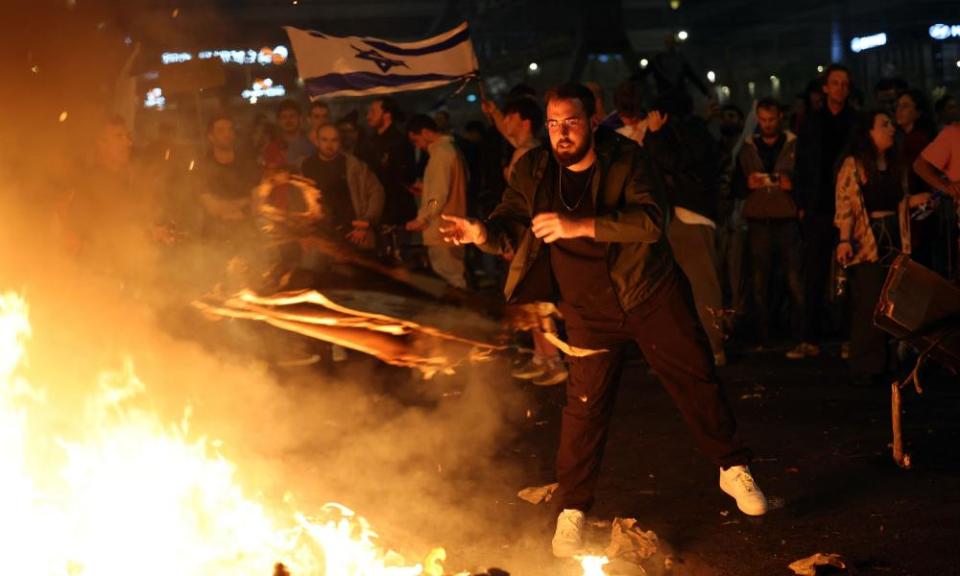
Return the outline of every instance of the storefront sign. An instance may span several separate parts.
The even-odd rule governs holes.
[[[288,60],[289,52],[287,46],[279,45],[273,48],[265,47],[258,50],[249,49],[245,50],[231,50],[225,49],[200,51],[195,54],[184,52],[165,52],[161,54],[162,64],[172,64],[185,62],[194,59],[202,60],[219,59],[225,64],[234,64],[247,65],[258,64],[263,66],[284,64]]]
[[[952,38],[960,38],[960,24],[950,25],[939,23],[929,27],[929,33],[930,37],[936,40],[944,40]]]

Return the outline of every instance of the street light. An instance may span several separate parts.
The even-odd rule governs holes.
[[[711,70],[712,71],[708,71],[706,75],[709,82],[714,83],[716,80],[716,74],[715,72]]]
[[[822,65],[818,65],[817,68],[817,72],[819,73],[823,73],[824,69],[824,66]]]
[[[531,62],[528,66],[529,71],[533,72],[537,72],[539,69],[539,65],[535,62]]]
[[[640,66],[643,70],[647,68],[649,64],[649,60],[646,58],[642,58],[640,61]]]
[[[688,32],[685,30],[680,30],[677,34],[677,39],[681,41],[682,42],[687,40],[689,36]]]

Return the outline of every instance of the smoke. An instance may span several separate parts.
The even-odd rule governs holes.
[[[530,402],[509,378],[505,358],[465,367],[456,374],[425,381],[415,372],[388,367],[352,353],[349,361],[330,370],[278,371],[265,360],[263,350],[312,351],[312,343],[266,326],[205,318],[188,305],[222,276],[223,256],[193,252],[171,257],[169,252],[104,212],[87,215],[102,237],[102,259],[76,252],[65,218],[66,208],[77,195],[100,185],[90,167],[99,129],[115,93],[115,80],[132,47],[124,43],[123,23],[135,15],[113,13],[109,5],[79,1],[17,11],[15,42],[23,42],[17,58],[7,59],[9,81],[1,89],[6,102],[19,102],[19,110],[0,130],[0,291],[21,291],[30,305],[33,336],[28,346],[27,377],[47,390],[49,404],[55,408],[50,431],[68,433],[78,425],[80,407],[96,390],[98,374],[122,369],[128,359],[147,392],[129,402],[160,414],[166,422],[180,422],[189,406],[190,436],[219,440],[223,455],[237,465],[239,477],[250,496],[277,503],[289,491],[305,514],[328,501],[340,502],[368,518],[386,545],[417,558],[436,545],[448,547],[451,568],[484,568],[497,563],[517,573],[533,572],[546,548],[547,535],[538,518],[522,511],[514,493],[529,482],[530,453],[518,454],[511,449]],[[168,193],[160,180],[141,173],[132,204],[143,204],[148,195]],[[146,30],[175,44],[184,33],[171,22],[169,27],[152,24]],[[9,93],[9,86],[28,86],[31,96]],[[140,131],[133,142],[140,151],[144,143]],[[176,170],[188,170],[184,159]]]
[[[165,422],[178,423],[189,406],[191,438],[203,436],[222,443],[221,453],[238,466],[238,476],[251,495],[277,503],[289,490],[304,513],[328,501],[340,502],[367,517],[386,544],[416,557],[434,546],[448,546],[452,564],[503,560],[503,535],[497,531],[513,511],[513,494],[525,484],[515,455],[507,450],[526,411],[526,400],[508,377],[504,359],[465,367],[456,374],[423,381],[416,372],[391,368],[352,353],[349,361],[329,371],[314,369],[280,372],[267,365],[258,349],[311,346],[304,339],[259,324],[207,319],[187,307],[194,292],[168,283],[161,290],[87,268],[65,255],[49,215],[18,202],[5,202],[3,215],[20,215],[2,223],[2,245],[7,247],[0,268],[0,289],[21,291],[30,305],[33,336],[28,348],[27,377],[47,390],[49,404],[57,409],[53,429],[67,434],[78,420],[79,407],[95,393],[98,375],[107,370],[119,371],[128,359],[147,392],[130,403],[157,412]],[[469,548],[472,558],[457,557],[457,549]],[[113,241],[122,246],[126,240],[120,233]],[[157,258],[143,258],[155,266]]]

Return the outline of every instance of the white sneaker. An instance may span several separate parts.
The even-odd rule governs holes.
[[[768,508],[766,498],[755,482],[747,466],[738,465],[729,467],[725,470],[721,468],[719,484],[722,490],[736,500],[738,508],[745,514],[753,516],[765,515]]]
[[[583,543],[583,539],[582,534],[585,517],[583,511],[572,509],[564,509],[558,517],[556,531],[552,541],[552,550],[555,557],[562,558],[567,558],[572,557],[582,551]]]

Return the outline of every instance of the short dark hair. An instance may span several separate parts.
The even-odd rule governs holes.
[[[504,116],[515,113],[519,115],[521,119],[530,121],[531,129],[534,133],[540,128],[544,121],[543,117],[544,115],[539,105],[531,99],[526,97],[522,97],[508,101],[504,107],[502,112]]]
[[[724,105],[720,108],[720,112],[726,112],[731,111],[736,113],[742,120],[745,116],[743,111],[737,104],[729,103]]]
[[[415,114],[408,120],[406,127],[408,133],[415,134],[419,134],[425,129],[434,132],[438,132],[438,128],[434,119],[425,114]]]
[[[644,108],[642,87],[638,81],[628,79],[620,83],[617,87],[614,93],[614,106],[620,114],[629,118],[636,118],[641,116]]]
[[[325,109],[329,111],[330,108],[328,103],[324,101],[320,100],[312,100],[309,107],[311,113],[314,108],[320,108]]]
[[[849,68],[842,64],[838,63],[831,63],[825,70],[823,74],[824,84],[829,79],[830,75],[834,72],[842,72],[846,74],[849,80],[851,74]]]
[[[379,102],[381,105],[382,112],[391,114],[391,119],[394,121],[399,122],[403,120],[403,115],[397,100],[392,97],[386,96],[381,96],[374,99],[373,102]]]
[[[222,121],[228,121],[234,124],[234,120],[232,116],[225,112],[218,112],[209,119],[207,123],[207,134],[212,133],[214,129],[217,122]]]
[[[782,107],[779,101],[771,97],[764,97],[758,101],[756,106],[758,110],[760,109],[773,110],[778,113],[782,111]]]
[[[569,82],[555,87],[549,90],[546,95],[545,100],[548,103],[553,100],[579,100],[587,117],[592,118],[596,111],[596,102],[594,94],[591,90],[582,84],[574,82]]]
[[[276,115],[279,116],[283,112],[287,110],[293,110],[299,115],[303,114],[299,104],[295,101],[291,99],[287,99],[280,102],[276,110]]]
[[[531,86],[525,83],[520,83],[515,85],[508,91],[507,96],[508,99],[525,97],[536,98],[536,90]]]

